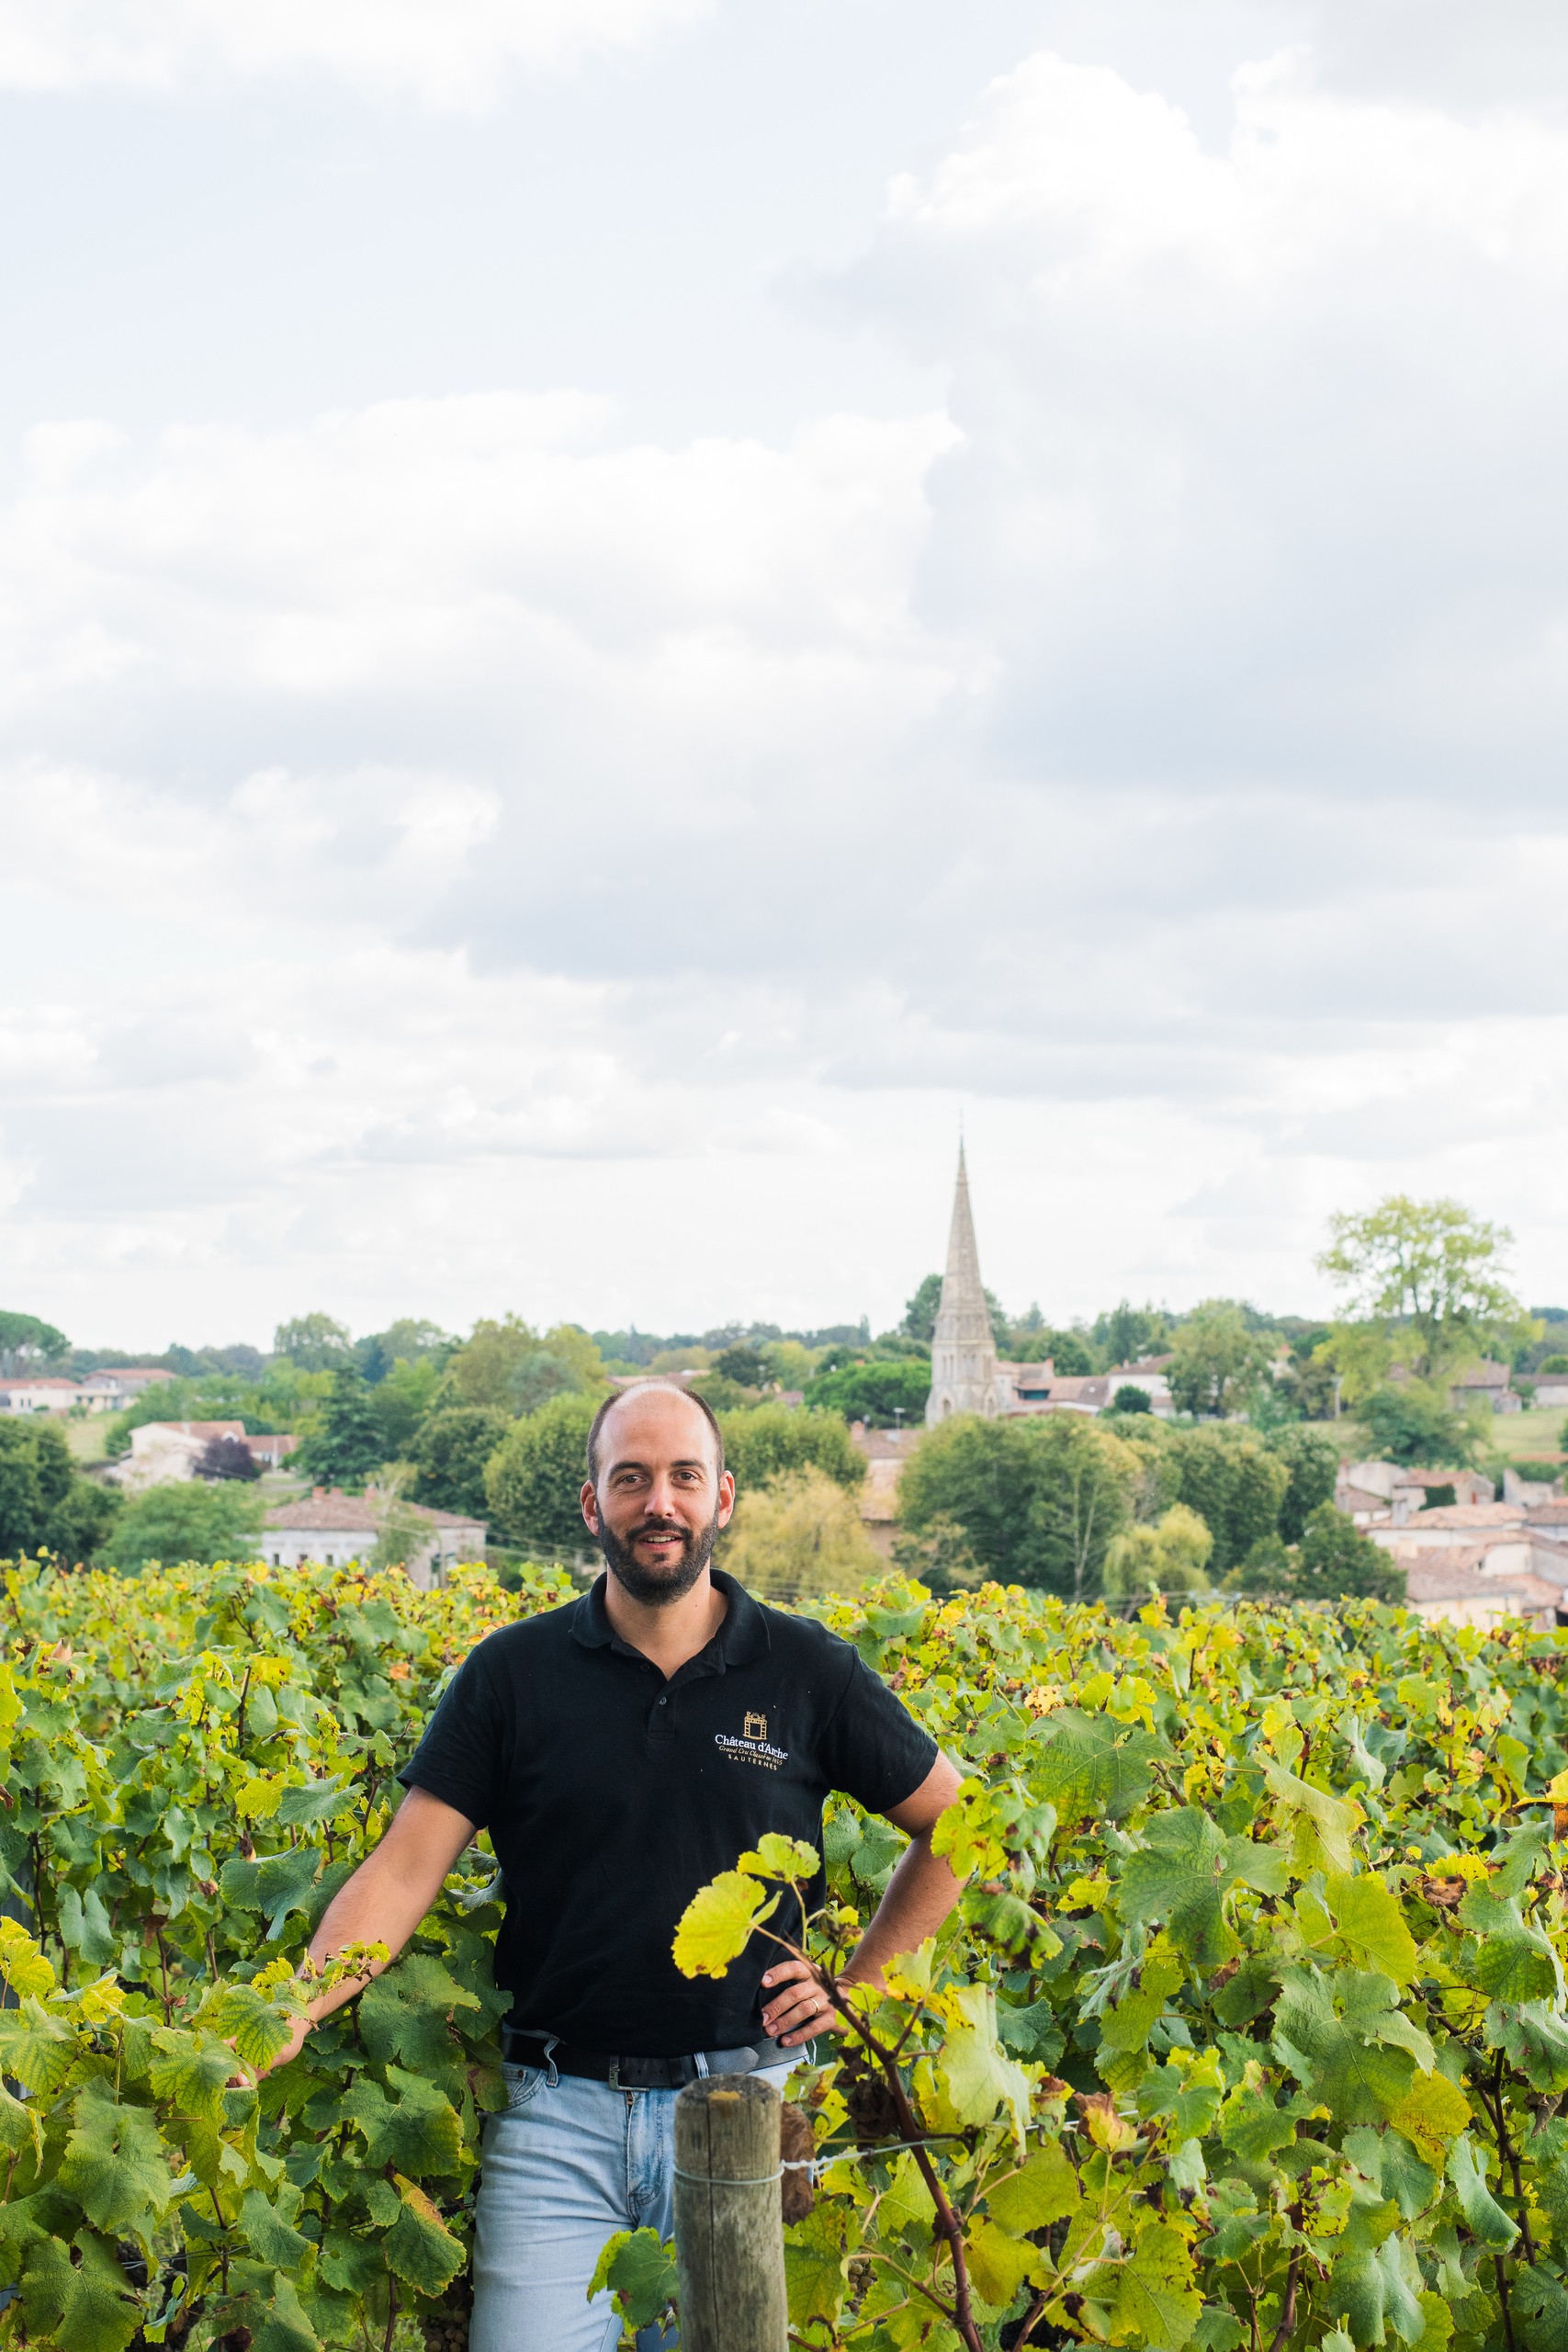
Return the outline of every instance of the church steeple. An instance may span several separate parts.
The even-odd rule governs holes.
[[[998,1359],[980,1273],[969,1194],[964,1150],[961,1140],[947,1260],[932,1343],[932,1383],[927,1408],[928,1426],[961,1411],[993,1417],[998,1410]]]

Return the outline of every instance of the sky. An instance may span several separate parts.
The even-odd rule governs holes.
[[[1059,1322],[1129,1297],[1187,1306],[1213,1294],[1317,1313],[1326,1217],[1396,1191],[1454,1197],[1514,1230],[1513,1275],[1529,1302],[1568,1301],[1568,17],[1541,0],[0,0],[0,1299],[106,1347],[265,1341],[282,1317],[321,1307],[364,1331],[401,1314],[699,1329],[726,1319],[887,1325],[943,1249],[961,1123],[987,1282]]]

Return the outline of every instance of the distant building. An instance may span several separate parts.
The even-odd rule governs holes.
[[[1465,1553],[1440,1552],[1419,1554],[1401,1562],[1406,1568],[1405,1605],[1427,1622],[1444,1622],[1490,1630],[1509,1618],[1524,1618],[1548,1629],[1558,1622],[1562,1590],[1527,1573],[1491,1572]]]
[[[1536,1378],[1532,1402],[1536,1408],[1558,1409],[1568,1406],[1568,1374],[1548,1374]]]
[[[68,1412],[78,1403],[78,1384],[62,1376],[20,1374],[0,1379],[0,1411],[19,1414]]]
[[[1484,1360],[1468,1370],[1450,1385],[1450,1397],[1452,1409],[1462,1410],[1472,1404],[1484,1403],[1493,1413],[1517,1413],[1522,1409],[1522,1400],[1511,1386],[1509,1366],[1489,1360]]]
[[[389,1499],[372,1491],[359,1497],[317,1487],[310,1497],[276,1508],[267,1514],[261,1554],[270,1566],[287,1567],[310,1562],[344,1567],[356,1561],[368,1565],[379,1543]],[[418,1523],[423,1534],[403,1564],[412,1582],[426,1589],[441,1580],[446,1569],[459,1561],[483,1559],[488,1532],[486,1523],[457,1514],[404,1503],[397,1506],[400,1515]]]
[[[1018,1401],[1012,1374],[1022,1367],[1000,1365],[979,1268],[969,1196],[964,1153],[961,1143],[946,1264],[932,1340],[931,1385],[926,1410],[927,1426],[934,1426],[955,1413],[994,1418],[1013,1409]]]
[[[244,1445],[260,1468],[276,1468],[299,1444],[298,1437],[288,1433],[247,1433],[239,1420],[146,1422],[131,1432],[130,1454],[109,1475],[130,1490],[140,1490],[152,1485],[193,1478],[207,1446],[216,1439],[231,1439]]]

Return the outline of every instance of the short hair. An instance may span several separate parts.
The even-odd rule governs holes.
[[[716,1476],[722,1477],[726,1468],[723,1434],[712,1408],[702,1396],[673,1379],[655,1375],[628,1383],[626,1386],[615,1391],[600,1405],[590,1429],[587,1442],[587,1465],[590,1482],[597,1488],[599,1471],[599,1444],[603,1426],[609,1413],[623,1400],[649,1390],[674,1395],[694,1405],[705,1419],[713,1435],[716,1462]]]

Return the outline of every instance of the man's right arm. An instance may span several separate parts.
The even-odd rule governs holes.
[[[434,1904],[451,1868],[476,1834],[476,1825],[454,1808],[417,1787],[411,1790],[378,1844],[333,1899],[310,1945],[310,1957],[320,1965],[353,1944],[381,1943],[394,1959]],[[312,2025],[354,1997],[387,1963],[376,1962],[362,1975],[343,1982],[310,2003],[308,2018],[298,2021],[289,2044],[272,2064],[281,2065],[298,2054]]]

